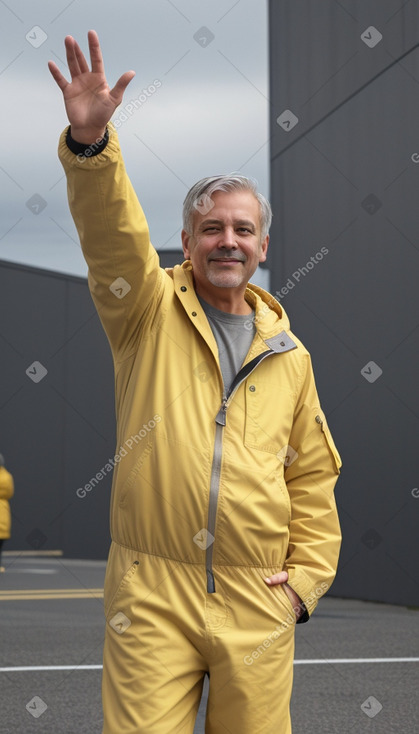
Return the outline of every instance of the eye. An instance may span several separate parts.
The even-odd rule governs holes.
[[[242,232],[251,233],[253,232],[248,228],[244,227],[240,227],[239,229],[238,227],[238,231]]]
[[[212,227],[208,227],[204,229],[204,233],[205,232],[217,231],[218,229],[218,228],[214,226]]]

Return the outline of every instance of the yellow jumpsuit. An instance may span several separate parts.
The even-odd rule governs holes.
[[[283,586],[268,587],[263,578],[286,569],[290,585],[304,602],[306,622],[335,576],[341,538],[333,490],[341,464],[317,395],[308,351],[291,331],[283,307],[263,289],[249,284],[245,296],[255,312],[256,336],[225,403],[216,342],[194,290],[191,261],[164,271],[149,238],[147,223],[126,173],[115,129],[109,124],[110,138],[105,150],[89,159],[71,153],[62,134],[58,151],[67,176],[69,203],[89,269],[89,286],[114,356],[117,439],[111,501],[111,544],[105,582],[106,633],[103,662],[104,734],[192,734],[205,672],[211,677],[206,724],[206,734],[291,734],[289,705],[292,687],[295,613]]]

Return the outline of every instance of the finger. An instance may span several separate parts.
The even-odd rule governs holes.
[[[65,43],[67,59],[68,66],[71,74],[72,79],[80,74],[80,69],[78,61],[76,55],[75,47],[76,43],[75,39],[68,35],[65,39]]]
[[[128,85],[135,76],[135,71],[128,71],[123,74],[119,79],[113,88],[110,92],[110,97],[114,100],[115,104],[120,104],[125,90]]]
[[[88,36],[90,56],[91,62],[92,72],[100,73],[104,74],[105,73],[102,54],[97,33],[93,30],[88,32]]]
[[[61,73],[58,67],[53,61],[48,61],[48,67],[53,77],[58,85],[63,92],[68,84],[67,80],[65,78]]]
[[[84,55],[79,46],[77,42],[75,42],[75,46],[74,48],[77,61],[79,68],[81,73],[89,72],[89,67]]]
[[[284,571],[278,573],[264,579],[265,582],[271,585],[274,585],[284,583],[288,580],[288,573]]]

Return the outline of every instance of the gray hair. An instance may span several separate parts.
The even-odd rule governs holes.
[[[5,464],[4,456],[1,453],[0,455],[0,467],[4,466]]]
[[[265,238],[269,231],[272,219],[272,210],[269,202],[257,189],[257,184],[255,180],[238,174],[231,174],[227,175],[220,175],[204,178],[195,183],[189,191],[183,203],[183,228],[189,234],[193,234],[193,221],[195,212],[197,211],[203,214],[209,212],[214,204],[211,199],[211,195],[217,191],[229,192],[236,191],[250,191],[255,197],[259,203],[260,213],[261,239]]]

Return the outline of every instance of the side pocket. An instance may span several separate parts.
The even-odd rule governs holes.
[[[274,588],[276,589],[280,599],[282,603],[286,606],[288,610],[292,615],[293,618],[296,622],[296,617],[291,600],[289,598],[283,586],[283,584],[279,584]]]
[[[292,513],[291,502],[287,486],[284,477],[277,472],[276,478],[278,485],[280,491],[285,503],[286,503],[288,514],[288,526],[290,525]]]
[[[139,561],[135,560],[124,575],[122,579],[113,594],[110,591],[110,599],[107,598],[109,594],[107,587],[109,583],[105,582],[104,597],[104,604],[105,618],[108,620],[111,616],[116,604],[122,595],[123,591],[129,586],[139,567]]]
[[[296,616],[291,601],[285,591],[282,584],[276,584],[278,585],[270,586],[266,585],[266,589],[267,599],[269,600],[271,608],[279,622],[285,626],[296,623]],[[271,575],[272,571],[271,571],[267,575]]]
[[[333,460],[336,474],[340,474],[340,469],[342,465],[342,461],[334,442],[323,411],[319,408],[315,408],[314,411],[315,420],[320,429],[325,441],[330,454]]]

